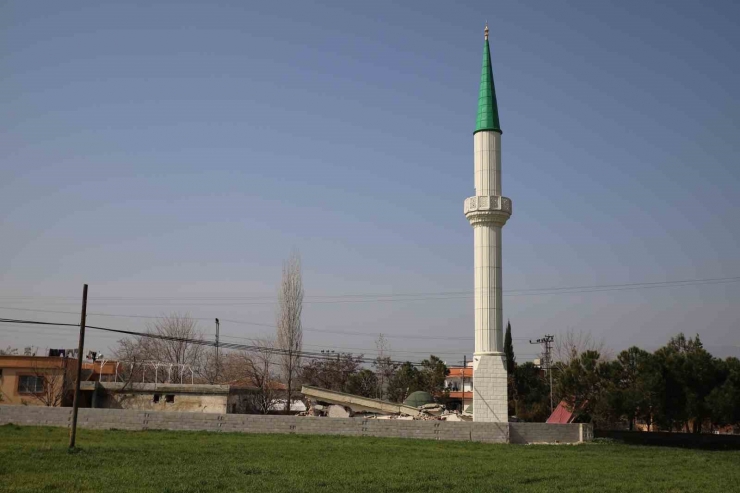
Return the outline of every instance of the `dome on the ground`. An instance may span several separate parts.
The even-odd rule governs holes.
[[[434,403],[434,398],[430,393],[423,391],[417,391],[410,394],[404,402],[405,405],[414,407],[418,407],[430,403]]]

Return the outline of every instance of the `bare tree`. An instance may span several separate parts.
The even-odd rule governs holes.
[[[302,303],[304,294],[302,281],[301,262],[299,255],[295,250],[288,260],[283,263],[282,278],[278,296],[277,327],[277,346],[282,353],[281,358],[283,373],[287,388],[286,411],[290,411],[291,400],[294,378],[298,372],[301,357],[303,332],[301,322]]]
[[[141,336],[130,339],[120,340],[115,353],[121,361],[135,362],[139,372],[143,372],[148,362],[176,365],[180,369],[189,365],[200,377],[204,376],[204,346],[199,343],[203,338],[196,321],[188,315],[175,313],[158,319],[152,324],[147,326],[147,332],[154,337]],[[172,380],[177,383],[183,383],[185,375],[180,371],[172,376]],[[142,382],[146,379],[146,375],[134,375],[132,370],[131,380],[140,376]]]
[[[376,349],[378,354],[373,364],[378,381],[377,389],[378,393],[377,397],[382,400],[386,392],[386,388],[388,383],[397,369],[397,365],[391,360],[390,353],[390,344],[385,336],[381,332],[376,341]]]
[[[209,384],[219,384],[229,381],[225,374],[224,353],[218,344],[214,349],[204,348],[202,352],[202,359],[199,374],[199,376]],[[217,335],[218,333],[218,319],[215,319],[217,326]]]
[[[223,353],[220,349],[215,349],[218,351],[218,355],[214,352],[207,350],[203,351],[203,356],[199,374],[208,384],[217,384],[226,381],[224,372]]]
[[[251,343],[258,348],[248,351],[242,351],[238,354],[244,362],[247,377],[258,390],[253,396],[253,407],[263,414],[267,414],[272,408],[279,398],[278,378],[277,371],[278,370],[277,359],[274,350],[276,344],[274,340],[270,339],[258,339]]]
[[[115,357],[121,365],[120,369],[116,367],[116,380],[120,379],[124,384],[120,391],[125,390],[134,383],[140,382],[144,382],[146,376],[140,359],[142,354],[138,345],[138,341],[131,339],[123,339],[118,341],[118,346],[114,352]]]
[[[590,331],[576,331],[571,328],[555,337],[554,352],[554,361],[567,365],[573,360],[586,351],[597,351],[601,356],[601,360],[608,360],[611,356],[611,352],[606,346],[604,338],[598,339],[594,338]]]
[[[33,381],[29,381],[27,385],[33,386],[22,390],[29,393],[32,397],[40,402],[45,406],[52,407],[57,407],[62,405],[65,395],[72,390],[74,378],[73,371],[66,358],[60,359],[62,366],[55,368],[50,368],[37,362],[33,362]]]

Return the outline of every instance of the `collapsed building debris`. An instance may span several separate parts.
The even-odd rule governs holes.
[[[419,414],[419,409],[416,407],[350,394],[309,386],[303,386],[301,391],[310,401],[308,415],[326,415],[332,405],[335,405],[349,410],[350,416],[358,414],[402,414],[414,416]]]
[[[472,421],[472,415],[468,413],[462,413],[446,410],[444,405],[434,402],[433,396],[426,392],[414,392],[402,404],[309,386],[302,386],[302,393],[308,398],[309,404],[308,410],[300,415],[308,416],[347,417],[361,416],[371,419],[433,420],[464,421]]]

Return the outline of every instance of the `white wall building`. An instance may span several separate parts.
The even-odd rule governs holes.
[[[449,393],[449,400],[447,404],[448,408],[462,411],[468,408],[472,404],[473,398],[473,363],[471,362],[465,367],[448,367],[449,372],[445,379],[445,388]]]

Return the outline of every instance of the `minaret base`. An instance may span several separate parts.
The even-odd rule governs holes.
[[[473,361],[473,421],[480,422],[508,422],[508,404],[506,361],[504,353],[494,353],[490,354],[475,354]]]

